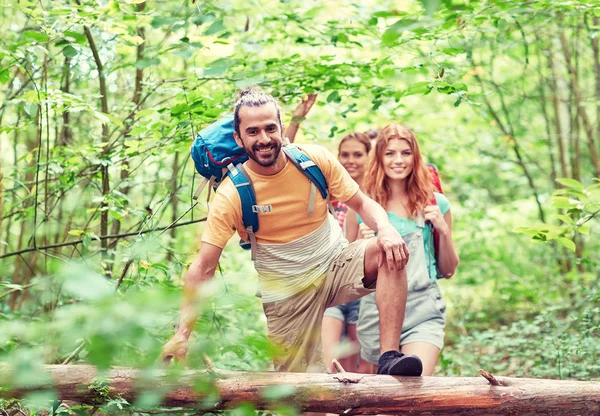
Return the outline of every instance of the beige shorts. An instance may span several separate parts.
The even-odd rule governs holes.
[[[323,361],[321,339],[321,327],[324,311],[329,307],[358,299],[374,291],[375,287],[366,288],[363,283],[365,251],[370,240],[359,240],[351,244],[338,255],[332,262],[327,272],[306,289],[290,298],[280,301],[262,304],[267,320],[269,337],[278,350],[273,362],[277,371],[311,372],[322,372],[327,370]]]

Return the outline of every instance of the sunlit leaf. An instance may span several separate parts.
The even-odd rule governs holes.
[[[569,178],[557,178],[556,181],[561,184],[569,188],[572,188],[578,190],[582,190],[585,188],[584,187],[580,182],[575,179]]]
[[[571,240],[564,237],[557,237],[555,240],[560,244],[572,251],[575,252],[576,248],[576,247],[575,243]]]
[[[49,36],[45,33],[41,32],[27,30],[23,32],[23,35],[27,38],[32,39],[38,42],[43,43],[48,41],[49,40]]]

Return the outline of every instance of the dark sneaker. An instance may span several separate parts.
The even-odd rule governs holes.
[[[420,358],[414,355],[406,355],[394,350],[386,352],[380,356],[377,374],[384,374],[396,376],[421,376],[423,368]]]

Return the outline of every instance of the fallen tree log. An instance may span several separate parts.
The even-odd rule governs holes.
[[[273,409],[279,402],[294,406],[304,411],[352,414],[389,414],[408,413],[418,415],[600,415],[600,382],[492,377],[487,379],[476,377],[398,377],[349,373],[321,374],[227,371],[223,370],[199,371],[182,371],[175,380],[167,371],[155,371],[151,374],[140,370],[117,368],[108,371],[100,384],[96,368],[88,365],[50,365],[44,367],[50,374],[59,398],[85,404],[98,404],[111,398],[122,397],[132,404],[142,391],[154,390],[164,393],[162,405],[168,407],[196,408],[205,411],[231,408],[241,403],[253,403],[257,409]],[[18,398],[31,391],[51,387],[47,384],[28,388],[0,390],[0,396],[7,398]],[[206,380],[211,377],[218,394],[218,399],[208,393],[199,393],[194,389],[199,379]],[[0,380],[7,380],[8,370],[0,368]]]

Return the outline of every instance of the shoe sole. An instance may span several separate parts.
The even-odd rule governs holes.
[[[421,360],[415,356],[404,356],[403,358],[392,365],[389,369],[389,375],[400,376],[421,376],[422,374],[423,368]]]

